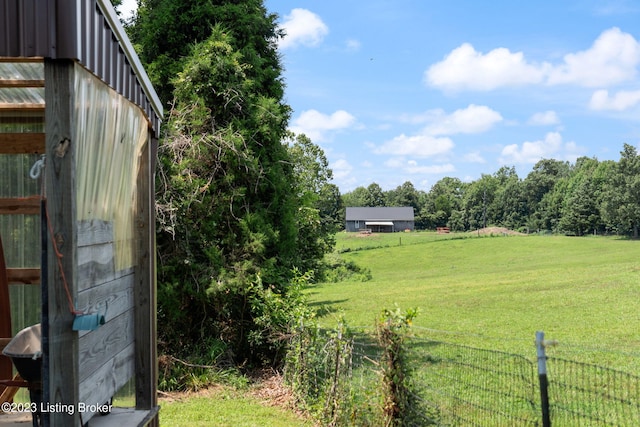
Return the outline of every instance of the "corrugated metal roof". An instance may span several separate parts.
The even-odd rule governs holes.
[[[42,61],[32,62],[0,62],[0,85],[3,81],[22,80],[36,81],[44,79],[44,67]]]
[[[364,221],[368,220],[373,221],[382,221],[403,220],[414,221],[414,212],[413,207],[347,207],[345,216],[347,221],[359,220]]]
[[[2,88],[0,91],[0,107],[4,109],[11,108],[16,110],[25,109],[44,108],[45,104],[44,99],[44,88]]]
[[[77,61],[119,93],[139,106],[146,114],[154,131],[158,134],[163,112],[163,107],[154,89],[109,0],[0,0],[0,56],[5,64],[7,58],[37,58],[70,59]],[[20,74],[25,78],[32,71],[30,62],[16,65],[14,60],[12,64],[0,69],[0,73]]]

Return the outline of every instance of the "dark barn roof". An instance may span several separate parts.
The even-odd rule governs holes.
[[[0,0],[0,61],[20,62],[47,58],[56,59],[69,59],[77,61],[119,93],[140,107],[145,113],[155,134],[159,136],[159,128],[163,113],[162,105],[109,0]]]
[[[414,221],[414,212],[413,207],[346,207],[346,221],[363,220],[394,221],[392,220]]]

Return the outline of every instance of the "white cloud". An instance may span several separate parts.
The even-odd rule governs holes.
[[[560,122],[558,115],[555,111],[549,110],[550,111],[540,112],[536,113],[529,118],[528,124],[538,126],[543,126],[559,124]]]
[[[503,164],[533,164],[542,159],[556,157],[564,152],[564,155],[558,156],[573,160],[577,155],[579,149],[573,141],[564,144],[561,134],[557,132],[548,132],[543,140],[531,141],[524,142],[521,146],[514,144],[508,145],[503,148],[499,161]]]
[[[496,48],[485,55],[476,51],[471,44],[465,43],[451,52],[444,60],[431,66],[425,73],[425,80],[429,85],[446,90],[473,90],[488,91],[504,86],[512,86],[539,83],[544,79],[544,67],[528,64],[521,52],[513,53],[505,48]]]
[[[353,39],[348,39],[345,43],[347,50],[351,52],[358,51],[361,47],[361,43],[359,40]]]
[[[299,117],[295,119],[290,130],[297,134],[303,133],[309,137],[312,141],[317,142],[325,140],[327,132],[345,129],[353,126],[356,122],[356,118],[349,113],[343,110],[338,110],[330,115],[324,114],[315,110],[308,110],[301,113]]]
[[[374,149],[374,152],[378,154],[388,154],[400,156],[409,155],[419,157],[427,157],[445,154],[449,152],[453,149],[454,145],[453,141],[449,138],[445,137],[435,137],[431,135],[421,134],[410,136],[402,134]]]
[[[412,174],[443,174],[455,172],[456,170],[455,166],[449,163],[447,164],[436,165],[422,166],[418,165],[416,161],[408,161],[405,167],[403,168],[405,172]]]
[[[636,75],[636,69],[640,61],[640,43],[630,34],[621,32],[620,28],[613,28],[603,32],[596,40],[590,49],[565,55],[563,64],[553,68],[548,78],[548,83],[552,85],[557,84],[574,84],[589,87],[606,86],[616,84],[634,79]]]
[[[488,107],[471,104],[467,108],[457,110],[449,115],[445,115],[441,112],[434,114],[433,121],[425,130],[426,133],[432,135],[450,135],[462,133],[467,134],[472,134],[484,132],[492,128],[497,123],[503,120],[502,116],[497,112]]]
[[[384,165],[389,168],[402,170],[404,172],[410,174],[442,174],[455,172],[456,170],[455,166],[451,163],[436,165],[421,165],[415,160],[407,160],[403,157],[392,157],[385,161]]]
[[[339,159],[331,164],[331,168],[333,172],[334,178],[337,180],[343,180],[353,172],[353,168],[346,159]]]
[[[633,0],[611,0],[613,1],[596,2],[595,8],[593,13],[598,16],[604,16],[623,15],[632,13],[636,13],[640,10]]]
[[[640,104],[640,90],[632,91],[620,91],[611,96],[607,90],[598,90],[592,96],[589,105],[592,110],[608,110],[623,111]]]
[[[473,151],[475,152],[470,152],[463,156],[463,160],[468,163],[483,163],[487,162],[485,160],[478,151]]]
[[[294,8],[289,15],[285,15],[285,21],[281,24],[281,28],[285,30],[286,34],[284,38],[279,41],[279,47],[283,49],[296,47],[300,45],[312,47],[321,43],[324,37],[328,34],[329,30],[327,26],[318,15],[306,9],[298,8]]]
[[[425,73],[425,82],[430,86],[452,91],[467,90],[488,91],[503,87],[536,84],[556,85],[567,84],[589,87],[602,87],[632,80],[636,77],[638,64],[640,64],[640,44],[633,36],[614,27],[601,33],[589,49],[564,55],[562,63],[557,64],[543,63],[538,64],[527,61],[522,52],[513,52],[503,47],[494,49],[485,54],[476,51],[471,44],[466,43],[450,52],[443,60],[431,66]]]

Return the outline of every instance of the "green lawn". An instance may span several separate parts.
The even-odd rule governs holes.
[[[212,426],[223,427],[310,427],[314,425],[311,421],[302,419],[292,412],[281,408],[269,406],[258,399],[240,391],[226,389],[219,392],[172,401],[161,401],[160,424],[165,426],[180,427],[208,427]]]
[[[415,322],[417,332],[476,346],[535,356],[535,332],[542,329],[548,338],[561,342],[554,354],[596,363],[606,363],[640,372],[638,331],[640,322],[640,241],[606,237],[523,236],[477,237],[473,235],[438,235],[434,233],[399,233],[361,237],[351,233],[339,233],[337,247],[344,258],[370,268],[374,279],[368,282],[346,282],[318,285],[307,291],[313,305],[327,314],[320,321],[331,327],[340,312],[351,326],[370,329],[381,309],[418,307],[421,311]],[[421,328],[454,332],[441,335]],[[633,357],[624,357],[628,353],[635,353]]]

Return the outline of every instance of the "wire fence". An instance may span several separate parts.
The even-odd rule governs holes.
[[[640,426],[640,376],[601,365],[555,356],[552,348],[542,346],[542,356],[531,343],[531,353],[527,356],[510,352],[476,347],[444,340],[413,336],[407,342],[407,362],[410,368],[412,407],[411,423],[397,425],[478,426]],[[300,366],[308,377],[304,381],[326,391],[315,395],[332,400],[318,405],[332,419],[324,425],[379,425],[384,397],[380,396],[381,384],[380,348],[374,339],[365,335],[352,336],[348,345],[341,344],[342,335],[333,334],[324,345],[322,339],[314,338],[315,360],[327,366],[314,370],[307,366]],[[310,360],[302,345],[298,351]],[[331,397],[332,391],[338,391],[340,395]],[[308,375],[313,371],[318,373],[317,377]],[[543,361],[544,375],[540,371]]]
[[[537,410],[537,381],[535,365],[532,361],[520,355],[471,347],[465,345],[414,338],[411,347],[411,360],[414,365],[414,376],[418,384],[418,392],[423,399],[439,409],[439,423],[443,425],[533,426],[538,425],[540,416]]]
[[[551,356],[547,356],[547,363],[549,390],[549,406],[552,424],[560,426],[640,426],[640,377],[632,374],[597,365],[579,362]]]

